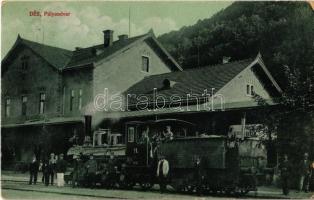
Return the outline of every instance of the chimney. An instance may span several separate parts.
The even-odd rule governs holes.
[[[120,42],[121,41],[126,41],[124,40],[128,39],[128,35],[127,34],[123,34],[118,36]]]
[[[105,49],[106,47],[110,47],[112,45],[113,41],[113,30],[105,30],[103,31],[104,35],[104,45]]]
[[[91,136],[91,130],[92,116],[90,115],[86,115],[84,116],[85,118],[85,136]]]

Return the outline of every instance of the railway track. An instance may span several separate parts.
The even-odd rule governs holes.
[[[49,191],[45,191],[35,190],[19,188],[3,187],[2,188],[2,189],[9,190],[23,191],[30,192],[48,193],[55,194],[67,195],[74,196],[94,197],[98,197],[110,199],[129,199],[127,198],[116,197],[110,196],[103,196],[87,194],[76,194],[63,192]]]
[[[136,186],[133,190],[127,190],[111,189],[109,190],[101,188],[90,189],[88,188],[73,188],[69,185],[65,185],[62,189],[55,186],[49,186],[47,187],[39,183],[37,187],[33,185],[27,185],[28,181],[16,180],[1,180],[3,190],[11,190],[27,192],[35,192],[56,194],[65,195],[76,196],[89,197],[93,197],[109,199],[139,199],[137,198],[127,197],[129,192],[131,197],[136,193],[141,197],[144,192],[146,196],[152,196],[152,198],[156,197],[160,198],[160,195],[167,197],[178,196],[184,198],[193,198],[197,197],[195,194],[179,193],[173,190],[168,190],[168,192],[164,194],[159,194],[158,187],[155,187],[148,191],[143,191],[140,186]],[[254,194],[248,194],[250,195],[240,197],[238,198],[245,199],[259,198],[266,199],[286,199],[288,198],[283,196],[281,197],[276,195],[262,196]],[[204,197],[223,198],[228,198],[233,199],[237,197],[227,195],[222,193],[217,193],[219,194],[214,194],[204,195]],[[114,193],[117,195],[111,195],[108,193]]]
[[[35,185],[27,185],[28,181],[14,180],[1,180],[2,186],[2,190],[10,190],[28,192],[48,193],[52,194],[56,194],[74,196],[91,197],[95,197],[109,199],[131,199],[129,198],[122,197],[120,196],[116,196],[95,194],[95,192],[85,191],[90,189],[83,188],[79,188],[83,190],[82,192],[77,192],[78,188],[76,188],[77,189],[73,191],[72,187],[70,185],[66,185],[62,188],[59,188],[55,186],[51,186],[45,187],[42,183],[38,183],[35,187]]]

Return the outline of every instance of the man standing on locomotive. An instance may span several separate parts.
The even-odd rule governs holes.
[[[142,133],[141,140],[140,138],[140,143],[144,144],[146,146],[145,150],[147,157],[147,162],[146,164],[150,163],[150,159],[153,158],[153,148],[150,138],[150,131],[149,126],[146,126],[143,132]]]
[[[172,131],[171,130],[171,126],[166,126],[166,133],[165,131],[164,135],[167,141],[168,140],[172,140],[174,137],[174,135]]]
[[[158,163],[157,170],[157,177],[159,181],[160,188],[160,192],[162,193],[165,192],[167,184],[167,180],[169,172],[169,164],[167,160],[166,161],[165,156],[161,155]]]
[[[149,142],[150,138],[149,140],[149,131],[150,131],[148,126],[146,126],[142,133],[140,140],[140,143],[144,143],[142,144]]]

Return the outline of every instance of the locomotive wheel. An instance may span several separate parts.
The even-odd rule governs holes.
[[[241,188],[240,193],[242,195],[244,195],[248,193],[250,191],[244,188]]]
[[[128,180],[124,174],[121,174],[119,178],[119,182],[118,183],[120,188],[123,189],[132,189],[135,184],[134,182]]]
[[[135,184],[134,182],[130,182],[127,181],[123,182],[119,182],[119,187],[122,189],[132,189]]]
[[[140,185],[143,190],[147,190],[153,187],[153,183],[149,182],[141,182]]]
[[[248,193],[250,191],[248,189],[244,188],[237,188],[234,190],[234,194],[237,196],[242,196]]]
[[[186,193],[189,193],[190,194],[194,192],[194,187],[191,185],[184,185],[182,189],[184,189],[182,191]]]
[[[127,182],[126,185],[126,187],[124,188],[128,189],[132,189],[134,187],[135,183],[133,182]]]
[[[226,195],[230,195],[232,193],[233,189],[229,188],[225,188],[224,191]]]
[[[208,194],[212,193],[212,191],[210,187],[206,185],[205,184],[204,190],[204,194],[208,195]]]

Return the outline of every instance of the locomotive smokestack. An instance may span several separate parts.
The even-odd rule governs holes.
[[[84,116],[85,118],[85,136],[91,136],[91,128],[92,116],[90,115],[86,115]]]

